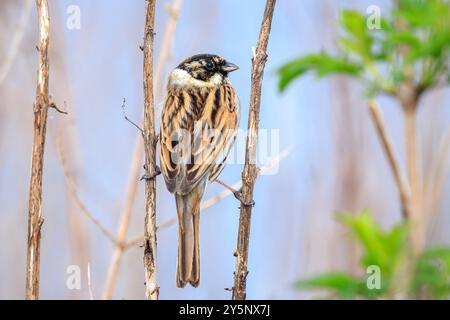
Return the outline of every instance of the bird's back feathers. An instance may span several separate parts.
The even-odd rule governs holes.
[[[216,175],[217,168],[223,168],[222,162],[225,161],[235,139],[239,122],[240,107],[235,91],[231,85],[222,85],[214,88],[194,88],[187,90],[175,87],[169,90],[163,110],[163,115],[161,119],[161,126],[160,139],[161,147],[160,154],[161,166],[169,192],[187,193],[203,178],[209,179]]]

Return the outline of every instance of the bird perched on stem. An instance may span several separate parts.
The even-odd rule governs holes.
[[[161,118],[160,141],[160,163],[167,187],[170,192],[175,194],[179,225],[178,246],[178,261],[176,283],[177,287],[183,287],[189,282],[194,288],[200,284],[199,228],[200,205],[207,183],[214,181],[224,168],[226,160],[235,141],[240,119],[240,105],[236,92],[228,78],[229,73],[239,68],[218,55],[204,54],[199,54],[186,59],[177,66],[170,74],[167,87],[167,92]]]

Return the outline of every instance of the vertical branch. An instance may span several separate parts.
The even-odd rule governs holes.
[[[39,298],[40,245],[41,229],[43,221],[41,213],[43,164],[46,126],[49,103],[48,85],[49,81],[49,61],[48,57],[49,37],[49,16],[47,0],[36,0],[36,5],[38,10],[39,32],[39,54],[40,52],[37,80],[37,84],[36,99],[34,107],[34,137],[32,151],[32,158],[31,177],[29,193],[28,239],[27,248],[26,293],[26,299],[35,300]]]
[[[412,104],[404,105],[405,132],[406,152],[408,175],[411,193],[412,214],[411,217],[411,231],[413,248],[415,253],[418,254],[422,251],[425,244],[425,222],[422,209],[422,190],[419,171],[417,148],[417,139],[416,116],[417,105],[415,101]]]
[[[403,71],[404,80],[397,90],[396,95],[403,109],[405,128],[406,155],[408,179],[411,195],[411,214],[410,219],[411,229],[410,234],[414,253],[417,255],[422,251],[425,244],[425,228],[422,209],[422,184],[419,171],[417,148],[417,136],[416,119],[419,99],[422,93],[418,86],[415,84],[414,73],[414,66],[411,64],[404,64]],[[408,30],[409,26],[406,20],[399,18],[396,22],[400,31]],[[408,45],[399,46],[398,54],[402,57],[407,55],[409,51]],[[402,1],[397,0],[395,4],[397,8],[401,10],[403,6]]]
[[[159,289],[156,279],[156,256],[157,252],[156,225],[156,183],[155,178],[157,174],[156,163],[156,139],[154,119],[154,103],[153,80],[153,53],[154,31],[155,9],[155,0],[146,0],[146,17],[144,39],[144,124],[143,130],[145,155],[146,183],[145,191],[146,203],[145,225],[144,236],[144,261],[146,284],[146,297],[150,300],[157,300],[159,297]]]
[[[388,160],[393,175],[396,183],[400,198],[403,218],[406,219],[410,218],[411,214],[411,209],[412,207],[410,202],[411,200],[410,195],[407,184],[403,179],[399,163],[396,157],[395,153],[394,148],[390,139],[386,128],[383,119],[379,105],[373,100],[369,100],[368,105],[369,109],[371,118],[383,147],[384,152]]]
[[[244,169],[242,175],[242,195],[245,202],[251,203],[253,199],[253,192],[258,172],[256,165],[256,151],[258,139],[259,118],[261,93],[265,63],[267,59],[267,49],[270,33],[273,14],[276,0],[267,0],[264,14],[261,26],[259,38],[257,46],[252,62],[251,91],[247,138],[246,145],[246,152]],[[237,257],[232,298],[234,300],[244,300],[246,297],[246,280],[248,272],[248,255],[252,207],[242,204],[240,208],[240,214],[238,235],[236,257]]]

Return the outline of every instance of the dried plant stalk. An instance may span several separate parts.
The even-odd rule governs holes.
[[[401,172],[399,162],[395,154],[395,151],[392,143],[383,120],[381,110],[379,106],[375,100],[369,100],[368,105],[369,109],[371,118],[376,130],[383,147],[384,152],[387,158],[393,175],[396,183],[400,198],[402,210],[402,214],[404,219],[408,219],[411,215],[411,203],[410,192],[407,183],[405,182]]]
[[[425,238],[426,222],[422,208],[422,183],[419,171],[417,147],[417,130],[416,125],[417,103],[414,99],[411,105],[407,105],[403,104],[405,124],[405,132],[406,150],[408,175],[411,193],[411,203],[412,207],[410,223],[411,223],[411,234],[412,246],[415,254],[418,255],[423,251],[425,244]]]
[[[154,33],[155,7],[155,0],[147,0],[146,5],[146,17],[144,39],[144,63],[143,67],[144,71],[144,125],[143,129],[145,156],[146,182],[145,193],[146,205],[144,239],[144,261],[146,285],[146,297],[150,300],[157,300],[159,297],[159,288],[156,278],[156,259],[157,249],[156,226],[156,183],[155,178],[157,174],[156,163],[156,142],[154,111],[153,72],[153,55]]]
[[[270,33],[273,14],[276,0],[267,0],[264,14],[261,26],[259,38],[257,46],[252,62],[251,91],[247,138],[246,145],[246,152],[244,169],[242,175],[242,195],[245,202],[250,203],[253,201],[253,191],[258,173],[256,165],[256,151],[258,139],[260,104],[263,77],[265,64],[267,59],[267,49]],[[236,267],[234,277],[234,284],[232,292],[232,300],[245,300],[246,296],[246,282],[248,271],[248,255],[252,207],[243,205],[240,206],[240,214],[236,256]]]
[[[33,300],[39,299],[40,248],[41,228],[43,221],[41,210],[42,198],[42,184],[44,152],[47,117],[49,105],[49,59],[48,55],[49,51],[49,29],[50,25],[48,6],[47,0],[36,0],[36,4],[38,12],[39,30],[39,64],[38,69],[36,99],[34,107],[34,137],[32,151],[32,158],[31,177],[29,193],[28,237],[27,248],[26,291],[26,299]]]
[[[425,243],[425,217],[423,217],[422,202],[422,183],[419,169],[417,147],[417,135],[416,120],[418,107],[418,103],[423,92],[421,88],[415,83],[414,74],[415,72],[413,64],[404,64],[403,71],[404,80],[398,87],[395,94],[403,110],[405,129],[406,156],[408,180],[410,191],[410,199],[411,209],[409,217],[410,231],[410,235],[413,251],[416,257],[423,251]],[[400,30],[405,31],[408,29],[408,24],[401,16],[396,22]],[[406,44],[398,48],[399,56],[403,57],[407,55],[410,49]],[[395,5],[398,9],[402,9],[401,1],[396,1]]]

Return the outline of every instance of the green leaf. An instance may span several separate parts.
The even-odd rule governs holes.
[[[338,43],[341,49],[345,52],[350,53],[348,54],[353,54],[360,57],[366,57],[368,56],[367,52],[367,48],[364,45],[359,42],[357,42],[352,39],[346,38],[342,38],[338,40]]]
[[[334,291],[338,296],[340,298],[345,299],[349,299],[353,298],[360,292],[360,288],[361,284],[359,280],[352,277],[344,273],[339,273],[331,273],[320,275],[316,277],[310,279],[302,280],[296,282],[295,286],[300,289],[326,289]]]
[[[448,299],[450,296],[450,247],[441,247],[428,248],[421,256],[418,261],[413,283],[413,290],[417,292],[421,290],[425,289],[430,297],[441,299]]]
[[[347,37],[340,39],[339,43],[342,49],[345,51],[356,55],[363,59],[363,61],[372,60],[373,56],[372,51],[373,38],[367,27],[366,22],[366,18],[360,13],[356,11],[350,10],[344,10],[341,15],[341,24],[347,33],[348,35]]]
[[[428,39],[427,41],[423,43],[419,46],[410,51],[406,59],[409,64],[415,61],[420,59],[429,58],[440,59],[440,57],[445,55],[445,54],[449,55],[450,45],[450,33],[446,34],[440,35],[435,35],[432,39]]]
[[[350,229],[352,234],[359,240],[363,247],[365,252],[365,256],[363,259],[365,266],[373,264],[383,267],[386,265],[387,257],[380,241],[381,235],[380,237],[381,232],[375,224],[368,210],[363,210],[359,215],[348,214],[342,215],[341,219]]]
[[[291,61],[280,68],[277,72],[279,76],[279,90],[282,91],[286,89],[289,84],[297,78],[309,72],[314,72],[316,76],[323,77],[332,74],[345,74],[353,76],[359,74],[362,70],[362,66],[348,61],[341,57],[335,57],[324,53],[322,54],[313,54]]]
[[[407,228],[404,223],[394,227],[390,232],[383,232],[375,222],[369,210],[364,210],[359,214],[345,214],[341,215],[341,219],[350,229],[352,233],[359,241],[363,247],[364,251],[364,255],[362,261],[364,267],[371,265],[376,265],[380,267],[383,274],[389,278],[402,257],[404,253],[407,234]]]
[[[421,28],[429,28],[439,24],[445,23],[446,20],[440,20],[443,18],[448,17],[450,12],[448,2],[441,0],[399,0],[399,8],[394,11],[394,15],[402,19],[411,27],[420,29]]]
[[[414,34],[409,32],[391,32],[393,33],[389,33],[384,41],[384,45],[394,46],[403,45],[405,44],[413,48],[418,48],[421,46],[421,42],[418,37]]]
[[[315,289],[317,290],[322,289],[330,291],[340,299],[352,299],[360,297],[371,299],[380,296],[386,292],[386,286],[382,286],[382,289],[368,289],[365,278],[357,278],[341,272],[331,272],[308,279],[298,281],[294,284],[299,290],[311,289]]]
[[[364,39],[367,35],[367,30],[366,19],[360,12],[352,10],[343,10],[341,16],[341,23],[344,29],[356,39]]]

